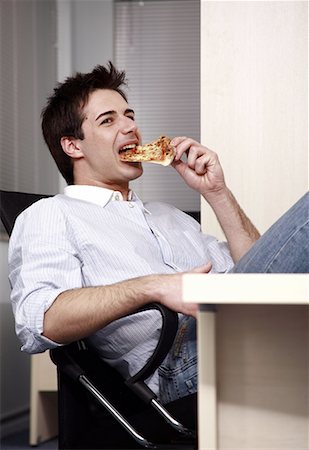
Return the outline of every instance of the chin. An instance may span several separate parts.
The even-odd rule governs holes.
[[[130,170],[127,172],[130,172],[129,176],[131,180],[133,180],[139,177],[143,174],[143,168],[141,163],[139,162],[137,163],[127,163],[128,166],[130,166]]]

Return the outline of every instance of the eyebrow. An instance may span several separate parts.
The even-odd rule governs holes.
[[[118,113],[114,110],[109,110],[111,111],[108,111],[101,113],[96,117],[95,121],[96,121],[104,116],[109,115],[115,115]],[[133,113],[134,114],[135,114],[134,110],[129,108],[127,109],[126,109],[124,113],[125,115]]]

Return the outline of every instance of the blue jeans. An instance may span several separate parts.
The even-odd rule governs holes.
[[[193,317],[185,316],[180,317],[178,331],[172,347],[168,355],[160,366],[158,371],[159,375],[159,396],[162,403],[165,404],[177,399],[196,392],[197,390],[197,351],[196,328],[196,321]]]
[[[309,273],[309,193],[307,193],[264,234],[232,269],[231,273]],[[169,354],[159,369],[159,376],[160,398],[163,403],[167,403],[197,391],[197,362],[196,321],[191,317],[183,317],[180,322],[178,331],[175,341]]]
[[[246,254],[234,267],[231,272],[236,273],[309,273],[309,193],[307,193],[282,216],[255,244]]]

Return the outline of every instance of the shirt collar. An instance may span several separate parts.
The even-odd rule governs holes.
[[[124,201],[122,194],[118,191],[114,191],[106,188],[96,186],[86,185],[69,185],[64,188],[64,194],[69,197],[85,201],[96,204],[102,207],[106,206],[110,201]],[[136,196],[133,191],[130,190],[128,194],[128,201],[135,201]]]

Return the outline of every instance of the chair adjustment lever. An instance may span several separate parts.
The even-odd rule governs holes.
[[[196,434],[195,431],[191,430],[184,426],[172,416],[166,408],[158,401],[157,397],[151,389],[144,382],[140,381],[132,383],[131,379],[126,381],[127,386],[135,392],[145,403],[150,404],[153,408],[157,410],[158,412],[164,419],[168,424],[182,434],[191,437],[195,438]]]
[[[132,382],[132,378],[129,378],[131,379],[125,381],[125,384],[135,393],[147,404],[150,404],[153,399],[156,399],[156,395],[147,385],[144,381],[138,381]]]

